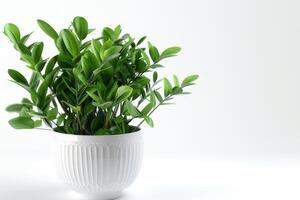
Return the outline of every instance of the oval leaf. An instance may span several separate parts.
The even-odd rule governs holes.
[[[18,83],[20,83],[24,85],[28,86],[28,83],[26,79],[22,74],[15,70],[11,69],[10,70],[9,68],[8,73],[12,79],[16,81]]]
[[[48,120],[54,120],[56,117],[58,113],[58,109],[56,107],[51,109],[47,112],[47,116]]]
[[[181,51],[181,48],[179,47],[172,47],[168,48],[162,52],[160,59],[166,58],[167,57],[174,56]]]
[[[76,34],[80,40],[81,40],[85,39],[88,34],[88,23],[86,19],[82,17],[78,16],[76,17],[75,17],[72,23],[73,26],[76,33]]]
[[[20,32],[18,28],[15,24],[9,23],[5,25],[4,28],[4,34],[9,38],[12,43],[16,43],[20,41]]]
[[[13,128],[18,129],[30,129],[34,128],[34,121],[29,117],[16,117],[18,118],[14,118],[10,120],[9,119],[9,123]]]
[[[192,82],[196,80],[196,78],[197,80],[199,76],[197,75],[191,75],[187,77],[182,81],[181,87],[184,87],[192,84]]]
[[[6,109],[7,112],[20,112],[23,107],[23,105],[21,104],[14,104],[7,106]]]
[[[133,90],[130,86],[122,86],[118,88],[116,94],[116,98],[117,102],[123,101],[124,100],[128,98],[131,94]]]
[[[50,25],[46,22],[42,20],[37,20],[37,22],[40,28],[50,37],[54,40],[56,40],[58,38],[58,34],[57,33],[51,25]]]
[[[171,95],[172,89],[172,88],[171,84],[168,79],[164,78],[164,96],[167,97],[170,93]]]
[[[61,31],[61,36],[66,47],[69,53],[74,57],[76,57],[79,53],[79,42],[74,35],[74,34],[67,29],[65,29]]]

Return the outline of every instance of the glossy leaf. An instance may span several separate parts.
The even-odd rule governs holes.
[[[187,77],[182,81],[181,87],[183,87],[187,86],[193,82],[193,81],[197,80],[199,76],[197,75],[191,75]]]
[[[58,113],[58,108],[54,108],[50,109],[47,113],[47,118],[48,120],[52,120],[56,119],[56,117]]]
[[[19,29],[15,24],[9,23],[4,26],[4,33],[9,39],[12,43],[17,43],[19,42],[21,38],[20,37],[20,33]]]
[[[88,34],[89,30],[88,29],[88,22],[82,17],[79,16],[75,17],[72,23],[73,26],[76,33],[76,34],[80,40],[81,40],[85,39]]]
[[[8,73],[12,79],[21,84],[28,86],[28,83],[25,77],[19,72],[15,70],[11,69],[10,70],[9,68]]]
[[[127,86],[122,86],[118,88],[116,93],[116,97],[115,97],[118,103],[119,102],[120,102],[128,98],[131,94],[133,90],[131,87]]]
[[[172,88],[171,84],[168,79],[164,78],[164,96],[167,97],[170,93],[171,95],[172,89]]]
[[[36,43],[33,45],[32,52],[32,56],[36,63],[37,62],[41,59],[41,57],[44,45],[42,42],[38,42],[40,43]]]
[[[173,75],[174,83],[174,84],[176,87],[180,87],[180,85],[178,77],[175,75]]]
[[[76,68],[75,69],[74,67],[73,72],[76,78],[80,81],[85,85],[88,85],[88,81],[86,77]]]
[[[79,53],[79,42],[76,38],[73,33],[72,33],[67,29],[63,29],[65,30],[62,30],[60,34],[65,45],[69,53],[74,57],[76,57]]]
[[[146,122],[150,127],[154,127],[154,123],[152,119],[153,118],[148,117],[150,116],[145,116],[144,118]]]
[[[97,59],[94,54],[89,51],[88,52],[84,54],[84,55],[81,59],[81,65],[83,70],[86,77],[90,77],[90,76],[93,72],[99,65],[99,63]]]
[[[137,43],[137,45],[140,45],[142,42],[143,44],[143,42],[146,38],[146,36],[143,36]]]
[[[134,106],[130,101],[126,100],[124,106],[124,110],[126,113],[127,111],[129,115],[133,117],[137,117],[141,116],[141,112],[137,109],[138,108]]]
[[[48,62],[46,66],[45,73],[46,75],[50,73],[53,69],[57,61],[57,56],[55,56],[51,58]]]
[[[156,71],[154,71],[153,74],[153,82],[156,82],[158,77],[158,75]]]
[[[173,56],[180,52],[181,50],[181,48],[179,47],[172,47],[168,48],[161,53],[160,59],[161,59]]]
[[[149,48],[149,53],[153,62],[156,63],[159,61],[160,57],[160,55],[158,49],[149,42],[148,44]]]
[[[37,22],[40,28],[50,37],[54,40],[56,40],[58,38],[58,34],[57,33],[51,25],[50,25],[46,22],[42,20],[37,20]]]

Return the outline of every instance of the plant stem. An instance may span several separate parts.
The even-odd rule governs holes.
[[[160,103],[147,115],[149,116],[161,105],[163,104],[161,103]],[[136,127],[137,130],[145,120],[144,118]]]
[[[165,97],[165,99],[162,99],[164,100],[160,102],[148,115],[149,116],[161,105],[166,101],[170,100],[172,96],[173,95],[168,95],[170,96]],[[135,130],[138,129],[145,120],[144,118],[138,125],[137,125]],[[133,119],[132,117],[131,121]]]

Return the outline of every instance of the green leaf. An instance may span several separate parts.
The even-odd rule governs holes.
[[[30,109],[32,109],[33,104],[29,99],[25,98],[23,98],[21,102],[22,102],[22,104]]]
[[[152,103],[148,103],[143,109],[141,112],[142,112],[143,116],[149,115],[148,114],[151,110],[153,107]]]
[[[88,23],[86,19],[82,17],[78,16],[74,18],[72,24],[77,35],[80,40],[81,40],[85,39],[88,34],[89,30],[88,29]]]
[[[107,27],[105,27],[102,32],[102,35],[106,40],[111,39],[109,40],[113,41],[117,39],[117,35],[115,33],[111,28]]]
[[[156,97],[161,104],[163,101],[163,99],[161,95],[158,91],[154,90],[156,91],[153,91]]]
[[[171,84],[168,79],[164,78],[164,96],[167,97],[170,93],[171,95],[172,89],[172,88]]]
[[[175,86],[172,90],[172,95],[182,94],[183,90],[181,87],[179,87]]]
[[[57,56],[55,56],[51,58],[48,62],[46,66],[45,73],[45,75],[50,74],[48,73],[52,72],[53,69],[57,61]]]
[[[120,102],[128,98],[131,94],[133,90],[130,86],[125,86],[127,85],[123,86],[122,86],[117,89],[116,96],[116,101],[119,102]]]
[[[83,70],[86,77],[90,77],[91,73],[92,75],[93,70],[95,70],[99,65],[98,61],[94,54],[89,51],[88,52],[84,54],[84,55],[81,59],[81,65]]]
[[[16,49],[22,54],[26,55],[31,56],[31,52],[29,48],[28,47],[21,43],[16,43],[18,44],[15,44]]]
[[[47,112],[47,116],[48,120],[54,120],[56,117],[58,113],[58,109],[56,107],[51,109]]]
[[[174,83],[176,87],[180,87],[180,85],[178,77],[175,75],[173,75]]]
[[[63,29],[60,34],[61,34],[61,36],[66,47],[69,53],[74,57],[76,57],[79,53],[79,42],[76,38],[72,32],[67,29]]]
[[[156,82],[158,77],[158,75],[156,71],[154,71],[153,74],[153,82]]]
[[[149,126],[153,128],[154,127],[154,123],[152,119],[148,116],[145,116],[144,118],[146,122]]]
[[[156,105],[156,100],[154,92],[152,91],[150,94],[150,102],[154,108]]]
[[[21,54],[21,56],[22,60],[23,60],[31,66],[29,66],[32,70],[33,68],[34,67],[36,63],[34,59],[29,55],[25,54]]]
[[[39,98],[39,102],[38,107],[40,108],[44,106],[43,104],[46,102],[44,102],[47,92],[48,88],[48,84],[47,81],[43,81],[41,85],[39,86],[37,94]]]
[[[48,117],[43,113],[41,112],[31,111],[26,112],[30,115],[28,116],[41,118],[43,119]]]
[[[87,94],[95,101],[100,104],[101,104],[101,98],[100,100],[99,96],[95,95],[92,91],[87,91]]]
[[[40,99],[36,91],[32,90],[29,90],[30,94],[32,100],[35,105],[39,105],[38,104],[40,100]]]
[[[39,61],[38,61],[36,65],[35,64],[34,69],[36,69],[36,71],[41,72],[43,69],[47,61],[48,60],[41,60]]]
[[[58,38],[58,34],[57,33],[51,25],[50,25],[46,22],[42,20],[37,20],[37,22],[40,28],[50,37],[54,40],[56,40]]]
[[[37,42],[39,43],[35,43],[33,46],[32,51],[32,56],[36,63],[37,62],[41,59],[41,57],[44,45],[43,42]]]
[[[182,87],[188,86],[189,85],[194,81],[197,79],[198,79],[199,76],[197,75],[191,75],[187,77],[182,81],[181,86]]]
[[[62,101],[62,102],[72,109],[73,112],[78,113],[80,112],[81,108],[80,106],[76,106],[72,105],[69,103],[65,101]]]
[[[110,56],[111,55],[115,54],[120,52],[122,48],[121,46],[113,46],[108,49],[104,51],[103,59],[104,59]]]
[[[147,54],[142,50],[141,49],[141,53],[143,57],[143,58],[147,64],[148,65],[150,65],[150,60]]]
[[[149,66],[150,68],[154,69],[159,68],[163,68],[164,66],[160,64],[153,64]]]
[[[83,83],[84,85],[88,85],[88,80],[86,78],[77,68],[73,68],[73,73],[77,79]]]
[[[8,73],[12,79],[16,81],[18,83],[22,84],[26,86],[28,86],[28,83],[26,79],[22,74],[15,70],[11,69],[10,70],[9,68]]]
[[[91,43],[91,50],[96,57],[98,61],[101,61],[100,54],[101,44],[100,42],[96,40],[92,40]]]
[[[109,101],[101,104],[94,102],[92,104],[97,107],[100,107],[102,109],[106,109],[112,106],[113,102]]]
[[[140,45],[142,42],[143,44],[143,42],[146,38],[146,36],[143,36],[137,43],[137,45]]]
[[[128,113],[130,116],[135,117],[139,117],[141,116],[141,112],[137,109],[138,108],[134,106],[130,101],[126,100],[124,106],[124,111]]]
[[[108,129],[100,129],[98,130],[93,134],[98,135],[110,135],[110,130]]]
[[[171,47],[169,48],[168,48],[162,52],[161,57],[160,55],[160,60],[164,58],[165,58],[169,57],[174,56],[181,51],[181,48],[179,47]]]
[[[35,120],[34,123],[34,128],[40,127],[42,124],[42,120]]]
[[[24,36],[20,39],[20,43],[25,44],[29,38],[32,34],[34,32],[31,32],[31,33]]]
[[[60,115],[57,119],[57,125],[60,126],[65,119],[66,115],[64,114]]]
[[[149,49],[149,53],[151,58],[154,63],[157,63],[159,61],[160,57],[160,55],[158,49],[149,42],[148,45]]]
[[[9,39],[12,43],[18,43],[20,40],[20,33],[19,29],[15,24],[9,23],[4,26],[4,33]]]
[[[114,97],[117,91],[118,87],[118,86],[117,82],[114,82],[112,86],[107,90],[110,92],[107,93],[106,98],[108,100],[112,100]]]
[[[12,104],[8,106],[7,105],[6,110],[8,112],[20,112],[23,107],[23,105],[21,104]]]
[[[10,120],[9,119],[9,123],[13,128],[18,129],[30,129],[34,128],[34,121],[29,117],[17,117],[15,118],[14,118]]]
[[[145,63],[143,59],[139,59],[137,62],[136,71],[140,73],[143,73],[147,71],[148,67],[146,63]]]
[[[101,67],[99,67],[93,71],[94,76],[97,76],[100,72],[106,70],[101,68],[110,61],[114,59],[119,57],[120,55],[120,53],[116,53],[116,54],[111,55],[104,59],[100,66]]]
[[[122,30],[121,26],[119,25],[115,27],[114,32],[117,37],[119,36]]]

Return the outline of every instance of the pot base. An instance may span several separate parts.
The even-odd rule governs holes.
[[[85,194],[76,192],[76,193],[80,199],[87,200],[112,200],[118,198],[122,195],[122,192],[120,191],[116,191],[118,192],[109,192],[103,193],[89,194]]]

